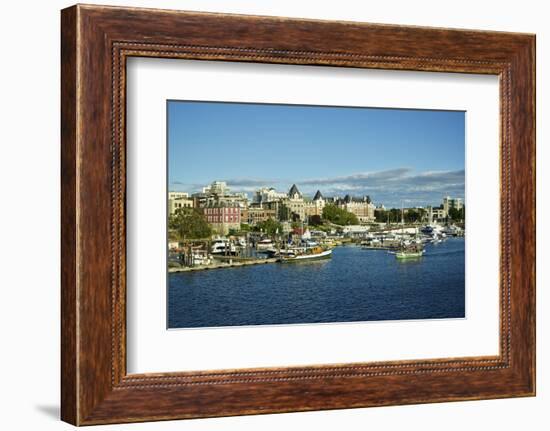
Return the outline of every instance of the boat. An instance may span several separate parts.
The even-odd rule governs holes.
[[[238,246],[243,248],[247,246],[247,243],[246,238],[242,237],[238,237],[236,240],[236,242]]]
[[[360,242],[360,246],[364,248],[370,248],[381,247],[381,243],[380,239],[376,238],[369,238]]]
[[[416,251],[410,250],[403,250],[395,252],[395,255],[397,259],[404,259],[419,258],[423,256],[423,250],[421,249]]]
[[[216,255],[235,255],[237,252],[236,248],[234,244],[230,243],[226,240],[216,240],[212,243],[211,250],[211,254]]]
[[[272,240],[270,239],[262,239],[256,243],[256,249],[259,251],[269,251],[274,249],[274,245]]]
[[[402,206],[402,218],[401,222],[402,230],[401,243],[399,248],[395,252],[396,258],[401,260],[408,259],[419,258],[423,256],[424,251],[422,243],[417,241],[416,237],[414,242],[403,240],[404,222],[404,215],[403,204]]]
[[[434,232],[434,227],[430,225],[425,225],[419,230],[423,233],[427,235],[432,235]]]
[[[192,250],[191,259],[191,265],[189,266],[200,266],[207,265],[211,264],[212,261],[205,250],[199,249],[198,248]]]
[[[332,254],[332,249],[325,249],[319,246],[309,248],[302,250],[296,249],[287,251],[281,250],[280,256],[277,262],[286,263],[293,263],[324,259],[330,258]]]
[[[462,233],[462,229],[460,227],[453,225],[447,225],[441,232],[447,236],[458,236]]]

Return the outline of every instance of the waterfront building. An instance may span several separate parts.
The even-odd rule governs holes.
[[[365,223],[371,222],[375,220],[375,211],[376,207],[371,201],[370,197],[366,196],[359,198],[353,197],[348,194],[343,199],[337,198],[334,203],[339,207],[351,213],[355,214],[360,222]]]
[[[318,216],[322,216],[323,210],[326,204],[326,200],[318,189],[312,201],[307,201],[305,205],[305,216],[309,217],[317,215]]]
[[[343,233],[346,237],[357,238],[361,238],[365,236],[369,231],[370,230],[369,226],[359,225],[349,225],[344,227],[343,228]]]
[[[443,204],[442,206],[447,216],[447,213],[448,215],[450,209],[455,208],[453,209],[461,210],[463,207],[463,203],[461,198],[452,198],[448,196],[446,196],[443,200]]]
[[[303,196],[294,183],[288,192],[288,196],[285,202],[284,202],[290,211],[293,220],[298,221],[305,221],[305,202]]]
[[[444,208],[440,207],[435,207],[437,208],[430,208],[429,213],[429,219],[433,221],[443,221],[445,220],[447,216],[447,212]],[[430,214],[431,214],[431,218],[430,219]]]
[[[182,208],[194,208],[194,199],[189,197],[188,193],[182,192],[168,192],[168,210],[170,215],[173,215],[177,209]]]
[[[206,220],[212,227],[215,233],[222,235],[227,235],[231,229],[240,230],[241,222],[241,209],[238,204],[224,203],[217,203],[211,202],[201,208],[201,210]]]
[[[249,204],[248,197],[243,193],[235,193],[232,194],[221,196],[214,200],[215,202],[219,203],[223,203],[227,204],[236,205],[243,209],[247,208]]]
[[[449,214],[449,210],[453,208],[459,210],[463,209],[463,203],[461,198],[452,198],[448,196],[443,198],[442,206],[435,207],[427,206],[428,223],[430,224],[433,222],[442,222],[446,220]]]
[[[278,192],[272,187],[265,187],[256,191],[253,199],[255,203],[262,203],[276,202],[287,198],[287,194],[283,192]]]
[[[169,191],[168,194],[168,199],[173,199],[188,198],[189,196],[189,194],[185,192],[173,191]]]
[[[227,186],[226,182],[222,181],[214,181],[208,186],[204,187],[202,192],[207,195],[215,195],[222,196],[228,194],[229,194],[229,189]]]
[[[242,220],[252,226],[270,219],[277,219],[276,209],[271,209],[260,204],[252,204],[241,214],[246,216],[246,218],[243,217]]]
[[[195,207],[200,208],[219,205],[233,206],[237,205],[244,211],[248,206],[248,196],[244,193],[231,193],[229,188],[226,183],[222,181],[213,181],[210,185],[203,188],[201,192],[192,194]]]

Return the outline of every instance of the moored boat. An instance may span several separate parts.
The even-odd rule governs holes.
[[[236,255],[237,251],[235,245],[224,239],[218,239],[213,242],[211,246],[211,254],[216,255]]]
[[[274,244],[272,240],[267,238],[261,240],[256,243],[256,249],[259,251],[266,251],[274,249]]]
[[[293,252],[285,253],[282,249],[278,262],[285,263],[301,262],[308,261],[324,259],[330,258],[332,254],[332,249],[325,249],[321,247],[317,246],[318,247],[308,248],[302,251],[297,250]]]
[[[401,242],[400,247],[396,250],[395,255],[397,259],[402,260],[406,259],[419,258],[423,256],[424,251],[422,242],[417,239],[416,237],[414,241],[405,241],[401,235]],[[401,210],[402,216],[401,220],[402,232],[403,236],[404,217],[403,205]]]

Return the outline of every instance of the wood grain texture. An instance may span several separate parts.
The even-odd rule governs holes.
[[[76,423],[78,406],[77,383],[78,366],[77,361],[77,332],[76,263],[76,215],[77,211],[76,196],[76,91],[76,65],[77,61],[76,38],[77,31],[76,20],[76,9],[72,8],[62,14],[61,29],[61,190],[61,253],[62,257],[61,276],[61,311],[62,315],[61,328],[61,417],[68,422]]]
[[[535,395],[535,196],[534,87],[535,39],[533,35],[230,15],[78,5],[62,11],[62,419],[76,425],[373,406]],[[369,68],[494,74],[500,76],[501,134],[501,303],[500,354],[495,357],[440,358],[428,360],[277,368],[126,375],[125,339],[126,273],[125,249],[126,59],[131,56]]]

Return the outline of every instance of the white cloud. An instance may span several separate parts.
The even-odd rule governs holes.
[[[356,173],[348,176],[314,178],[295,182],[300,190],[307,195],[313,195],[318,188],[325,196],[352,194],[357,196],[370,195],[374,203],[399,207],[403,201],[409,205],[430,205],[439,204],[445,195],[464,198],[465,182],[465,170],[441,171],[431,171],[417,172],[409,168],[398,168],[383,171]],[[295,181],[286,179],[234,178],[236,179],[213,178],[212,180],[219,180],[226,181],[231,190],[251,193],[263,186],[274,187],[281,191],[286,191]],[[174,188],[190,191],[200,191],[204,185],[194,184],[185,184],[176,181],[171,184],[178,186]]]

